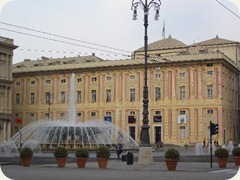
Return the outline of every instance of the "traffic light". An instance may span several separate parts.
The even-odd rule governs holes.
[[[210,120],[210,134],[211,136],[217,134],[218,134],[218,124],[212,123]]]

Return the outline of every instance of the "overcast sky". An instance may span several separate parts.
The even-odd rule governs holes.
[[[121,54],[128,55],[133,51],[143,46],[144,42],[143,9],[138,8],[138,21],[133,21],[131,8],[132,0],[33,0],[12,0],[1,9],[0,6],[0,27],[8,30],[35,35],[75,44],[73,45],[48,40],[25,35],[0,29],[0,36],[2,36],[14,39],[14,44],[20,47],[14,51],[14,63],[20,62],[26,59],[36,60],[42,56],[49,57],[71,57],[79,55],[83,56],[86,53],[95,53],[96,55],[105,59],[125,59],[128,57],[123,56],[101,55],[104,54],[113,54],[110,52],[96,50],[101,49],[114,52],[117,50],[103,48],[99,46],[95,46],[80,42],[85,41],[92,43],[125,50],[131,52],[126,52],[116,51]],[[149,43],[162,39],[162,29],[165,20],[166,38],[170,35],[188,45],[215,37],[217,35],[221,38],[228,39],[240,42],[240,19],[232,14],[223,7],[215,0],[161,0],[162,2],[159,21],[154,21],[154,16],[155,12],[151,9],[149,15],[149,27],[148,29]],[[7,23],[19,26],[73,38],[80,41],[74,41],[32,31],[7,25],[2,23]],[[239,13],[237,6],[228,0],[218,0],[238,15]],[[82,46],[88,46],[96,49],[83,48]]]

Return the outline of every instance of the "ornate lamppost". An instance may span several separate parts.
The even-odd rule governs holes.
[[[153,7],[156,12],[154,20],[158,20],[159,16],[159,13],[161,2],[160,0],[150,0],[150,2],[147,1],[149,0],[145,0],[145,2],[142,0],[133,0],[131,9],[133,10],[133,20],[136,20],[137,18],[137,11],[138,7],[141,7],[144,11],[144,25],[145,29],[144,44],[144,61],[145,59],[144,68],[144,78],[143,97],[143,113],[142,111],[143,117],[143,124],[141,128],[141,133],[140,137],[141,141],[141,145],[142,147],[151,145],[150,144],[149,131],[150,126],[149,128],[148,121],[149,123],[148,117],[149,113],[148,108],[149,101],[148,96],[147,74],[147,61],[148,41],[148,35],[147,31],[148,25],[148,16],[150,8],[152,8]]]
[[[50,105],[52,104],[51,100],[53,99],[53,95],[49,92],[51,91],[49,90],[50,91],[45,94],[46,102],[48,105],[48,120],[50,120]]]

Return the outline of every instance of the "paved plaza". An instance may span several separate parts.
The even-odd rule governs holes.
[[[107,169],[99,169],[97,163],[95,159],[95,154],[93,153],[90,154],[90,159],[87,163],[85,168],[81,169],[77,168],[77,164],[74,162],[68,162],[65,168],[58,168],[56,163],[48,164],[33,164],[29,167],[23,167],[20,165],[12,164],[4,165],[4,162],[1,162],[1,168],[4,174],[11,179],[18,180],[79,180],[77,179],[86,180],[123,180],[121,179],[132,180],[173,180],[177,179],[178,180],[203,180],[208,179],[215,180],[223,180],[232,178],[237,173],[238,169],[232,162],[228,162],[227,168],[218,168],[218,164],[215,162],[213,162],[213,168],[210,167],[210,162],[180,162],[178,163],[176,171],[168,171],[164,161],[155,161],[149,165],[140,165],[136,159],[139,153],[134,152],[135,159],[132,165],[127,165],[127,163],[123,161],[118,160],[116,154],[112,152],[111,158],[108,163]],[[194,155],[194,147],[189,147],[189,150],[182,147],[177,147],[182,157],[189,155]],[[153,152],[153,157],[160,157],[164,156],[164,150],[157,150]],[[207,155],[209,153],[206,147],[203,152]],[[52,156],[49,152],[48,156]],[[73,153],[69,155],[73,157]]]

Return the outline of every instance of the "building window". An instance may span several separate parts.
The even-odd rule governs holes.
[[[77,91],[77,103],[81,103],[82,95],[81,91]]]
[[[106,92],[106,102],[111,102],[111,89],[107,89]]]
[[[106,112],[107,117],[108,116],[111,116],[111,112]]]
[[[65,103],[65,91],[61,91],[61,103]]]
[[[31,81],[31,85],[35,85],[35,81]]]
[[[94,117],[96,116],[96,112],[91,112],[91,116]]]
[[[51,82],[51,80],[46,80],[46,84],[50,84]]]
[[[30,117],[34,117],[34,113],[30,113]]]
[[[156,116],[157,115],[160,115],[161,113],[161,111],[155,111]]]
[[[160,78],[161,76],[161,74],[159,73],[157,74],[155,74],[155,78]]]
[[[185,72],[183,72],[179,73],[180,78],[181,77],[184,77],[185,76]]]
[[[213,98],[213,85],[208,85],[207,88],[207,98]]]
[[[185,111],[181,110],[180,113],[180,115],[185,115],[187,113]]]
[[[181,86],[180,89],[180,99],[185,99],[185,92],[186,94],[185,90],[185,86]]]
[[[48,104],[50,103],[50,95],[51,97],[50,92],[45,92],[45,103]]]
[[[135,75],[130,75],[130,79],[135,79]]]
[[[110,75],[109,77],[108,75],[106,78],[107,81],[110,81],[111,79]]]
[[[16,82],[16,86],[20,86],[20,82],[18,82],[20,81]]]
[[[20,94],[18,92],[16,95],[16,104],[20,104]]]
[[[212,110],[207,110],[208,115],[209,114],[213,114],[214,111]]]
[[[91,102],[93,103],[96,102],[96,97],[97,99],[96,94],[96,90],[91,90],[92,100]]]
[[[93,81],[91,82],[96,82],[97,81],[97,77],[93,77],[91,80]]]
[[[180,126],[180,139],[184,139],[186,136],[185,126]]]
[[[77,115],[79,118],[82,114],[81,113],[77,113]]]
[[[160,87],[156,87],[155,90],[155,101],[160,101],[161,97],[161,88]]]
[[[66,83],[66,79],[61,79],[61,83]]]
[[[82,82],[82,78],[78,78],[77,80],[78,84],[80,82]]]
[[[35,102],[35,93],[31,93],[30,96],[30,104],[34,104]]]
[[[130,115],[129,117],[128,115],[128,123],[131,124],[136,123],[136,117],[134,115]]]
[[[131,88],[133,89],[130,89],[130,101],[133,102],[135,101],[135,88]]]
[[[60,115],[60,117],[65,117],[65,113],[63,112],[61,112]]]
[[[130,111],[130,115],[133,115],[134,117],[135,113],[134,111]]]
[[[49,113],[45,113],[45,117],[49,117]]]
[[[207,71],[207,75],[213,75],[213,71]]]

